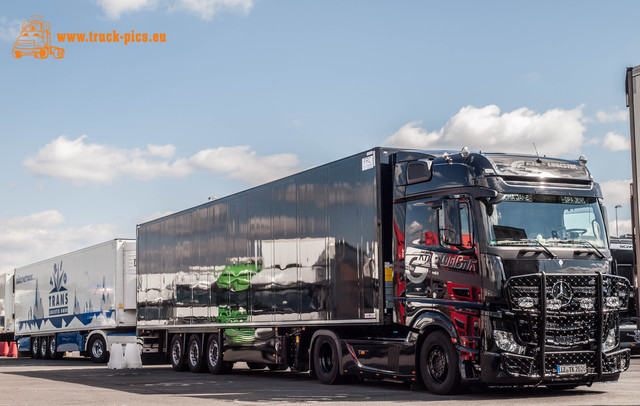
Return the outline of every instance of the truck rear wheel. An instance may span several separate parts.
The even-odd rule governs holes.
[[[49,337],[48,354],[49,358],[54,359],[59,359],[62,357],[62,353],[58,353],[57,350],[57,343],[56,336]]]
[[[420,370],[423,382],[429,391],[435,394],[443,395],[456,393],[460,388],[460,372],[459,368],[458,355],[452,344],[449,336],[441,331],[435,331],[427,336],[421,348],[420,355]]]
[[[106,343],[104,339],[101,335],[96,335],[90,340],[89,347],[89,355],[91,360],[95,363],[105,363],[107,360],[109,354],[106,348]]]
[[[170,349],[170,361],[172,366],[175,371],[183,371],[187,369],[187,365],[182,336],[180,335],[174,335],[171,342]]]
[[[317,338],[313,347],[313,368],[316,376],[321,383],[330,385],[339,383],[339,376],[340,361],[338,355],[337,345],[333,338],[322,335]]]
[[[39,347],[40,354],[40,358],[44,359],[48,359],[49,357],[48,347],[49,339],[48,337],[42,337],[40,340],[40,349]]]
[[[39,345],[39,338],[37,337],[31,337],[31,357],[35,359],[40,358]]]
[[[189,370],[195,373],[204,372],[205,365],[203,353],[202,341],[198,334],[192,334],[189,339],[186,357],[188,365]]]

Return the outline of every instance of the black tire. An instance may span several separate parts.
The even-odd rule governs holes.
[[[90,341],[88,346],[87,351],[92,362],[97,363],[104,363],[108,360],[109,354],[105,340],[102,336],[98,334],[92,337]]]
[[[57,341],[56,336],[53,336],[49,338],[48,349],[48,357],[51,359],[58,359],[62,358],[62,353],[57,352]]]
[[[204,372],[206,367],[204,358],[202,342],[198,334],[192,334],[189,339],[186,356],[186,360],[190,371],[196,373]]]
[[[175,371],[184,371],[188,368],[185,354],[184,347],[183,339],[181,335],[174,335],[171,341],[169,352],[170,363]]]
[[[48,350],[49,338],[47,337],[41,337],[39,346],[41,347],[39,349],[40,353],[39,357],[43,359],[50,359]]]
[[[435,394],[441,395],[454,394],[460,390],[460,381],[459,358],[457,353],[451,342],[450,336],[441,331],[435,331],[426,337],[420,351],[420,370],[423,382],[429,391]]]
[[[337,345],[332,337],[321,335],[316,340],[313,347],[313,368],[316,376],[321,383],[331,385],[339,383],[340,377],[340,362],[338,352]]]
[[[226,363],[223,360],[223,355],[218,340],[218,334],[211,334],[208,339],[206,349],[204,356],[205,362],[210,373],[213,374],[222,374],[227,373],[225,366]]]
[[[41,358],[40,357],[40,353],[39,348],[40,348],[39,344],[40,342],[39,337],[31,337],[31,357],[35,359]]]

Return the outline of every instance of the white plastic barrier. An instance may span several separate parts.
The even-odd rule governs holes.
[[[109,369],[123,369],[127,367],[127,364],[124,357],[123,348],[122,344],[111,343],[110,357],[107,365]]]
[[[139,349],[138,344],[132,343],[127,343],[125,349],[124,358],[128,369],[129,368],[142,368],[141,354]]]

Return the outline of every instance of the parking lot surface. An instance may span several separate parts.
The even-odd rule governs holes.
[[[640,396],[640,357],[633,357],[630,369],[622,375],[619,382],[582,387],[570,390],[551,390],[546,388],[486,389],[449,397],[436,396],[422,389],[391,382],[367,382],[329,386],[323,385],[302,373],[261,371],[249,370],[244,363],[237,365],[230,375],[195,374],[188,372],[176,373],[169,365],[159,364],[145,365],[142,369],[110,370],[104,365],[96,365],[83,358],[71,356],[61,360],[35,360],[27,358],[0,358],[0,404],[13,405],[213,405],[221,404],[252,405],[311,404],[334,405],[394,405],[403,404],[434,405],[438,404],[473,405],[546,405],[550,404],[575,405],[638,405]]]

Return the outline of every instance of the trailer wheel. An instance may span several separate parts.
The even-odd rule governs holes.
[[[49,338],[47,337],[42,337],[40,340],[40,350],[39,348],[40,354],[40,358],[45,359],[49,359],[48,346]]]
[[[189,370],[195,373],[204,372],[205,365],[203,352],[202,341],[198,334],[192,334],[189,339],[186,357],[188,365]]]
[[[51,359],[59,359],[62,357],[62,353],[57,352],[57,343],[56,336],[49,337],[48,356]]]
[[[223,355],[220,346],[218,342],[218,334],[211,334],[208,339],[206,350],[204,358],[205,358],[208,369],[211,374],[222,374],[226,372],[225,364],[223,360]]]
[[[170,361],[172,366],[175,371],[183,371],[187,369],[187,364],[184,349],[182,337],[181,335],[174,335],[171,342],[170,351]]]
[[[459,368],[458,355],[452,344],[449,336],[441,331],[436,331],[427,336],[421,348],[420,355],[420,369],[423,382],[429,391],[435,394],[441,395],[452,394],[456,392],[460,389],[460,372]]]
[[[31,357],[35,359],[40,358],[39,347],[39,338],[37,337],[31,337]]]
[[[95,363],[102,363],[106,362],[109,354],[106,348],[106,343],[103,337],[98,334],[91,339],[89,343],[89,355],[91,360]]]
[[[340,364],[338,356],[337,344],[331,337],[322,335],[317,338],[313,347],[313,366],[315,374],[320,382],[324,384],[330,385],[339,383],[339,372]]]

